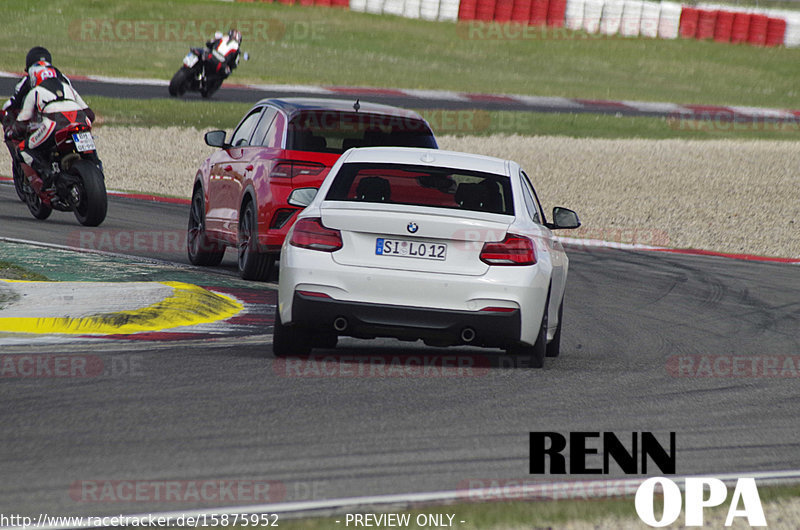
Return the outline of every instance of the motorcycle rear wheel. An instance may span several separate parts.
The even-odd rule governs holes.
[[[28,208],[31,213],[36,219],[43,220],[48,218],[52,214],[52,209],[49,205],[44,204],[39,196],[27,182],[22,184],[25,197],[25,201]]]
[[[191,70],[181,67],[174,75],[169,84],[169,94],[174,97],[181,96],[185,93],[189,85],[191,77]]]
[[[107,196],[103,174],[95,164],[87,160],[76,160],[68,171],[79,179],[69,187],[70,199],[73,204],[74,214],[79,223],[85,226],[99,226],[104,220],[107,213]]]

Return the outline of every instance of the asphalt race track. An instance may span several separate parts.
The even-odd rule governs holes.
[[[489,367],[444,377],[347,376],[344,371],[321,377],[297,377],[271,355],[268,337],[165,344],[122,342],[76,346],[12,346],[2,353],[80,353],[136,362],[137,372],[91,378],[0,378],[3,408],[0,436],[0,513],[67,515],[137,513],[255,503],[243,497],[223,502],[106,499],[105,503],[80,496],[82,485],[106,481],[203,481],[207,480],[274,481],[270,502],[458,489],[469,479],[538,479],[529,475],[528,431],[654,431],[661,441],[675,430],[678,475],[800,469],[800,410],[797,406],[797,372],[728,378],[721,370],[698,378],[676,372],[676,356],[740,356],[745,364],[778,356],[794,356],[796,371],[800,344],[800,267],[719,258],[590,248],[568,249],[571,265],[564,315],[565,323],[561,357],[547,360],[543,370],[512,368],[509,357],[493,357]],[[34,221],[8,184],[0,185],[0,236],[68,245],[80,227],[71,215],[55,213],[50,221]],[[184,230],[188,207],[111,198],[108,219],[97,231]],[[430,356],[444,353],[482,360],[488,352],[474,349],[438,350],[389,340],[368,342],[342,341],[336,352],[367,360],[379,355]],[[151,252],[150,256],[186,263],[180,252]],[[223,274],[233,271],[230,255]]]
[[[468,101],[457,101],[430,96],[423,98],[386,94],[366,88],[361,94],[357,89],[350,94],[322,94],[312,91],[305,92],[301,89],[281,90],[268,90],[239,87],[228,84],[223,86],[210,98],[215,101],[254,103],[260,99],[278,97],[353,98],[357,97],[377,103],[416,109],[475,110],[500,111],[565,112],[565,106],[548,103],[546,98],[539,102],[528,102],[499,99],[491,97]],[[122,82],[100,81],[76,79],[72,83],[82,96],[97,96],[138,99],[169,98],[167,86],[154,85],[128,84]],[[568,112],[639,116],[669,116],[671,111],[628,108],[601,102],[584,101],[580,108],[570,108]],[[11,94],[18,79],[0,77],[0,93]],[[182,97],[187,100],[203,100],[198,93],[189,92]]]

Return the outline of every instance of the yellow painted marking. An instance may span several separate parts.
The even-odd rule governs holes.
[[[233,298],[220,294],[211,292],[198,286],[180,282],[159,282],[173,288],[173,294],[159,302],[140,309],[103,314],[79,318],[56,317],[42,318],[28,317],[22,318],[16,317],[0,318],[0,332],[71,334],[130,334],[149,331],[158,331],[171,328],[216,322],[230,318],[243,310],[243,306]]]

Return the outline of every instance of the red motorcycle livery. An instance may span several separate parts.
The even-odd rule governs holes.
[[[26,147],[26,140],[6,139],[7,144],[12,154],[12,173],[16,190],[34,217],[42,220],[48,218],[53,210],[72,211],[79,222],[85,226],[98,226],[104,221],[107,211],[107,196],[104,178],[97,155],[90,122],[76,121],[75,112],[62,112],[67,121],[57,120],[63,124],[50,120],[48,127],[40,127],[27,141],[35,145],[37,141],[37,135],[46,136],[53,132],[55,136],[55,145],[49,156],[48,168],[51,172],[46,181],[21,154]]]

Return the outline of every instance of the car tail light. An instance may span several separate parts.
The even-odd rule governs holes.
[[[313,291],[298,290],[297,293],[301,295],[309,297],[322,298],[331,298],[329,294]]]
[[[292,178],[300,176],[312,176],[317,175],[325,169],[325,165],[306,162],[278,161],[273,168],[270,174],[270,178]]]
[[[502,242],[486,242],[481,250],[480,257],[481,261],[489,265],[508,265],[512,266],[525,265],[531,265],[536,263],[536,256],[533,242],[529,238],[508,233]]]
[[[343,245],[340,230],[330,229],[324,226],[320,218],[305,218],[297,221],[294,227],[290,241],[290,244],[297,247],[326,252],[333,252],[340,249]]]
[[[506,313],[513,312],[517,310],[517,308],[511,307],[500,307],[491,306],[485,307],[478,311],[485,312],[491,312]]]

